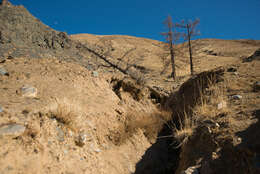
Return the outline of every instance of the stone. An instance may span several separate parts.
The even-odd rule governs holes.
[[[57,129],[57,137],[58,141],[62,142],[66,139],[64,138],[65,136],[65,135],[62,129],[58,127],[57,127],[56,131]]]
[[[6,69],[5,69],[2,67],[0,67],[0,74],[2,75],[9,76],[9,74]]]
[[[24,86],[20,89],[21,93],[22,96],[25,97],[36,97],[37,95],[37,88],[36,88],[32,86],[26,85]]]
[[[68,150],[65,149],[64,152],[65,156],[66,155],[68,154]]]
[[[215,127],[219,128],[221,126],[219,124],[211,120],[204,120],[203,122],[205,126],[206,124],[207,129],[208,127],[208,132],[212,133],[211,132],[211,129],[209,128],[217,128]]]
[[[218,111],[219,110],[227,107],[227,105],[226,101],[224,101],[220,102],[217,106]]]
[[[240,95],[234,95],[233,94],[232,99],[236,99],[237,100],[242,99],[242,96]]]
[[[93,150],[98,153],[102,151],[98,148],[97,148]]]
[[[0,105],[0,113],[3,112],[3,109]]]
[[[181,173],[182,174],[199,174],[199,172],[197,168],[197,166],[193,166],[186,169],[186,170]]]
[[[232,74],[237,76],[238,74],[238,72],[232,72],[234,73]]]
[[[92,73],[93,77],[98,77],[98,75],[99,75],[97,71],[93,71]]]
[[[87,140],[88,135],[83,133],[82,133],[76,138],[75,143],[77,146],[82,147],[84,146]]]
[[[260,90],[260,82],[258,81],[254,83],[253,86],[253,91],[255,92],[259,92]]]
[[[15,138],[23,134],[26,128],[22,125],[13,123],[12,124],[4,125],[0,127],[0,137],[6,137]]]
[[[238,137],[237,139],[238,143],[241,143],[242,142],[242,138]]]

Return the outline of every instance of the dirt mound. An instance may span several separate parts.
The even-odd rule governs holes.
[[[153,113],[156,109],[149,101],[142,99],[138,102],[132,96],[130,90],[122,89],[122,100],[114,93],[112,87],[101,75],[97,76],[78,65],[54,59],[38,59],[18,58],[9,60],[1,64],[1,68],[8,72],[8,75],[0,74],[0,82],[1,98],[0,105],[1,109],[0,114],[1,119],[0,124],[0,145],[1,143],[0,173],[66,173],[70,172],[77,173],[133,173],[135,169],[135,165],[146,149],[150,146],[150,140],[146,139],[149,132],[145,133],[147,126],[157,124],[158,120],[155,115],[150,118],[149,124],[144,122],[140,123],[142,119],[149,120],[149,113]],[[138,118],[140,114],[144,116]],[[129,110],[134,111],[130,113]]]

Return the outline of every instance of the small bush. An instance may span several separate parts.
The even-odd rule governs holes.
[[[75,131],[79,130],[79,127],[77,123],[78,119],[80,116],[82,112],[78,106],[73,102],[66,99],[62,99],[62,100],[56,98],[54,103],[51,106],[51,108],[49,108],[50,112],[50,117],[57,120],[57,122],[58,122],[66,126],[72,130]]]
[[[184,115],[184,118],[182,119],[179,118],[178,127],[175,125],[173,128],[173,136],[176,141],[177,141],[178,145],[176,148],[180,147],[188,141],[188,138],[192,136],[195,130],[197,125],[196,126],[196,121],[191,117],[187,116],[186,112]]]

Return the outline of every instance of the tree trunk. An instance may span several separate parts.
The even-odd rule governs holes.
[[[171,21],[172,23],[171,19],[168,24],[169,30],[169,41],[170,51],[171,59],[172,71],[171,76],[174,80],[176,78],[175,65],[175,57],[174,50],[173,45],[174,47],[173,38],[172,25]]]
[[[175,57],[173,47],[173,43],[174,42],[170,41],[170,51],[171,57],[172,71],[171,76],[174,80],[176,78],[175,65]]]
[[[192,55],[192,51],[190,38],[191,38],[190,32],[190,28],[189,24],[187,24],[188,38],[189,49],[190,59],[190,71],[192,76],[194,73],[193,66]]]

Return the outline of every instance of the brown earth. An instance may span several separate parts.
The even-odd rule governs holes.
[[[155,109],[149,101],[143,102],[137,102],[125,93],[122,100],[114,93],[111,86],[101,76],[95,77],[83,67],[70,63],[59,61],[55,59],[28,59],[20,58],[7,61],[0,65],[9,72],[9,76],[0,75],[0,80],[1,100],[0,104],[3,109],[1,116],[0,125],[14,123],[23,125],[27,128],[24,134],[13,139],[7,138],[0,139],[1,147],[0,152],[1,156],[0,161],[0,173],[129,173],[134,172],[136,163],[140,160],[143,152],[150,146],[150,142],[146,138],[141,130],[137,130],[134,135],[127,135],[126,124],[126,116],[131,117],[131,115],[127,115],[128,110],[134,109],[136,113],[141,112],[148,113]],[[24,97],[19,92],[24,85],[29,85],[37,88],[37,97]],[[86,136],[86,141],[83,145],[77,144],[77,139],[81,134]]]

